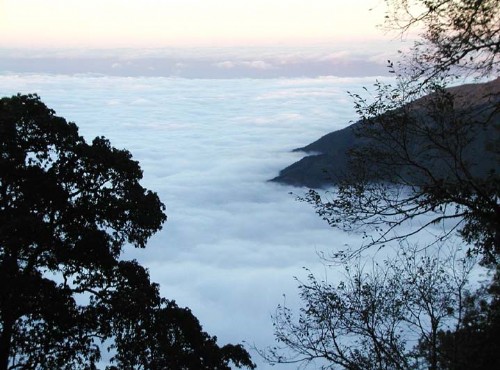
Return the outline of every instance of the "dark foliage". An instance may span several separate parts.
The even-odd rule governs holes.
[[[498,269],[494,279],[490,287],[486,289],[481,289],[472,294],[466,295],[463,300],[463,324],[455,330],[439,331],[438,336],[438,355],[437,359],[440,369],[453,370],[473,370],[496,369],[500,368],[500,277]],[[421,348],[426,349],[426,344],[422,343]]]
[[[395,240],[401,246],[420,232],[443,230],[422,249],[430,251],[458,230],[462,243],[456,243],[454,248],[468,247],[469,256],[480,254],[486,267],[498,269],[496,277],[487,291],[467,292],[457,278],[456,270],[427,269],[439,260],[433,257],[408,274],[407,267],[416,264],[403,261],[382,272],[377,266],[365,276],[357,270],[337,287],[311,278],[299,288],[304,305],[297,320],[286,307],[279,307],[274,323],[276,339],[285,347],[271,349],[266,355],[270,362],[306,362],[322,358],[325,369],[495,369],[500,366],[498,276],[500,257],[500,81],[498,77],[500,62],[500,2],[496,0],[386,0],[388,7],[386,26],[404,34],[415,29],[424,33],[397,69],[389,60],[389,68],[395,77],[394,84],[377,83],[372,101],[353,94],[361,121],[354,127],[357,143],[346,148],[349,158],[345,176],[326,194],[313,190],[301,199],[311,203],[319,215],[333,227],[364,232],[368,242],[354,250],[334,252],[333,258],[347,264],[365,249],[375,245],[381,247]],[[479,78],[490,80],[473,95],[467,93],[469,86],[448,88],[459,79]],[[336,159],[333,147],[319,158],[320,162]],[[409,339],[418,332],[417,345],[408,353]],[[291,172],[297,172],[300,166],[296,166]]]
[[[110,349],[116,353],[111,361],[115,364],[107,369],[138,369],[153,370],[157,369],[186,370],[194,369],[207,370],[229,370],[231,363],[237,367],[246,367],[251,369],[255,367],[251,361],[248,352],[240,345],[226,345],[222,347],[218,346],[216,337],[212,337],[202,330],[200,323],[188,308],[179,308],[175,302],[160,298],[157,284],[150,284],[148,274],[139,266],[133,262],[120,263],[122,273],[118,276],[126,276],[126,280],[119,281],[115,289],[106,299],[106,307],[96,307],[105,314],[101,317],[115,340]]]
[[[160,298],[157,285],[150,283],[148,273],[134,261],[120,261],[120,256],[125,244],[143,248],[150,236],[159,230],[166,219],[165,208],[156,194],[140,186],[142,171],[128,151],[113,148],[104,137],[96,137],[90,145],[78,134],[77,126],[58,116],[43,104],[37,95],[18,95],[0,100],[0,369],[93,369],[100,361],[102,343],[111,344],[113,359],[122,368],[157,368],[152,361],[174,361],[162,368],[226,368],[229,360],[238,365],[252,366],[247,352],[239,346],[218,347],[213,338],[204,333],[196,319],[190,312]],[[204,367],[200,367],[192,361],[195,356]]]
[[[387,24],[403,33],[416,27],[423,26],[422,40],[418,42],[397,71],[390,61],[388,65],[397,78],[394,85],[377,83],[373,102],[354,94],[356,108],[362,119],[355,130],[361,144],[350,149],[348,174],[331,196],[323,197],[313,189],[305,198],[330,225],[347,229],[370,226],[374,232],[373,239],[366,245],[380,244],[414,235],[432,225],[453,222],[447,233],[457,230],[474,251],[483,254],[485,263],[495,264],[500,251],[500,153],[498,149],[500,141],[500,82],[499,78],[475,90],[475,94],[470,94],[468,86],[446,89],[451,80],[465,76],[498,77],[500,42],[499,24],[500,4],[499,0],[462,0],[456,1],[388,0]],[[394,233],[421,215],[429,220],[407,232]]]
[[[360,144],[350,150],[350,163],[349,172],[338,185],[332,193],[322,196],[312,189],[305,198],[330,225],[349,230],[366,227],[373,232],[372,237],[366,245],[381,244],[414,235],[432,225],[447,221],[449,226],[441,238],[458,229],[466,242],[471,243],[476,251],[482,253],[486,262],[493,263],[500,249],[500,206],[498,202],[500,194],[500,154],[497,149],[500,136],[499,93],[500,79],[482,86],[481,95],[473,95],[473,101],[466,88],[444,89],[438,85],[430,86],[431,93],[411,104],[405,103],[405,99],[412,99],[413,95],[407,95],[398,87],[392,88],[381,84],[377,84],[378,94],[374,103],[367,103],[357,95],[357,108],[363,119],[355,131],[360,137]],[[410,224],[418,216],[426,216],[426,222]],[[402,225],[406,227],[405,233],[395,233]]]
[[[390,61],[390,70],[396,77],[395,84],[376,83],[376,92],[371,100],[358,95],[353,95],[361,120],[354,128],[357,143],[346,149],[349,159],[336,189],[325,197],[313,189],[304,197],[330,225],[349,230],[362,228],[370,238],[366,247],[412,236],[432,225],[447,223],[446,232],[438,240],[457,229],[473,251],[483,254],[484,262],[495,264],[500,251],[500,153],[498,149],[500,141],[500,78],[473,88],[469,85],[453,88],[446,88],[455,78],[474,77],[498,77],[500,42],[500,2],[496,0],[429,0],[387,0],[388,6],[386,24],[402,33],[422,26],[422,37],[396,70]],[[334,149],[317,159],[336,161]],[[420,224],[413,222],[416,217],[427,220]],[[401,233],[401,226],[410,227]],[[334,181],[340,176],[333,173]]]
[[[500,68],[500,2],[496,0],[385,0],[387,4],[387,9],[385,27],[404,34],[409,31],[421,30],[421,40],[416,43],[413,50],[406,59],[409,72],[414,76],[423,76],[428,79],[450,72],[456,75],[471,74],[477,76],[497,76]]]
[[[450,256],[438,258],[402,246],[403,252],[396,258],[386,259],[382,264],[346,261],[344,279],[336,285],[317,280],[311,273],[307,282],[299,285],[300,295],[303,305],[298,316],[285,306],[279,306],[273,319],[275,334],[279,347],[271,348],[261,354],[271,363],[296,363],[304,365],[313,362],[322,369],[398,369],[405,370],[427,368],[437,370],[444,346],[437,338],[451,328],[464,328],[462,297],[466,295],[469,274],[473,265],[469,259],[460,260]],[[453,343],[452,350],[462,349]]]

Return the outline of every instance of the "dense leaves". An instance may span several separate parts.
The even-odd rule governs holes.
[[[215,337],[211,337],[203,331],[198,321],[189,309],[178,307],[175,302],[165,301],[160,308],[154,311],[147,321],[137,322],[125,322],[124,330],[120,330],[119,337],[116,342],[117,354],[114,358],[118,368],[133,368],[140,365],[143,369],[203,369],[210,370],[214,369],[231,370],[230,362],[239,367],[244,366],[250,368],[254,367],[246,351],[239,345],[226,345],[221,348],[217,345]]]
[[[439,369],[460,370],[472,370],[495,369],[500,368],[500,357],[499,353],[500,347],[498,337],[500,333],[500,305],[499,276],[497,272],[492,284],[489,288],[480,289],[472,294],[467,294],[463,300],[463,324],[454,330],[442,330],[438,332],[437,341],[438,349],[436,358]],[[420,348],[426,350],[428,347],[427,343],[421,343]]]
[[[116,149],[104,137],[96,137],[90,145],[80,136],[75,123],[69,123],[44,105],[36,95],[17,95],[0,101],[0,369],[93,369],[100,364],[102,347],[109,346],[111,360],[121,368],[163,369],[227,369],[231,361],[238,366],[254,367],[247,352],[240,346],[218,347],[214,338],[203,332],[197,320],[189,311],[161,298],[156,284],[150,282],[148,272],[136,262],[119,260],[125,245],[143,248],[150,237],[159,230],[166,219],[165,208],[156,194],[140,186],[142,171],[128,151]]]

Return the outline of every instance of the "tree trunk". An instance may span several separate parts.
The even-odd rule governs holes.
[[[0,335],[0,370],[7,370],[9,366],[9,358],[12,342],[13,329],[17,318],[16,315],[17,314],[16,303],[19,299],[16,297],[18,286],[15,281],[18,281],[18,268],[17,259],[10,255],[5,255],[0,265],[0,279],[2,282],[1,292],[0,321],[1,328]]]
[[[437,334],[439,325],[438,324],[435,319],[431,319],[432,323],[431,325],[432,327],[431,337],[430,350],[431,351],[429,360],[429,364],[428,369],[431,370],[437,370]]]
[[[3,321],[2,331],[0,335],[0,370],[7,370],[9,366],[9,358],[11,346],[12,332],[14,322],[12,320],[4,319]]]

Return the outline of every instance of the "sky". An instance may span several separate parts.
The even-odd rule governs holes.
[[[397,50],[408,46],[395,34],[389,34],[378,27],[384,20],[385,5],[383,0],[256,0],[252,1],[232,0],[63,0],[0,0],[0,72],[75,74],[89,73],[120,76],[146,76],[198,78],[248,78],[313,77],[329,75],[352,77],[386,74],[387,59],[394,60]]]
[[[385,8],[382,0],[217,0],[3,0],[0,3],[0,47],[55,48],[131,48],[142,48],[176,46],[235,46],[297,44],[375,39],[380,37],[380,32],[374,29],[382,21]]]

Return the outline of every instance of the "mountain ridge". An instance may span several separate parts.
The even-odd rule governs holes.
[[[294,149],[293,152],[301,152],[308,154],[298,161],[281,170],[279,175],[269,181],[300,187],[304,186],[310,188],[321,188],[336,184],[349,173],[349,151],[358,146],[367,144],[367,139],[358,136],[355,131],[362,126],[362,121],[360,120],[342,129],[331,132],[321,137],[317,140],[303,147]],[[447,88],[448,93],[453,94],[456,105],[464,106],[473,101],[473,107],[477,110],[483,109],[488,104],[492,104],[487,100],[493,96],[495,100],[493,104],[496,108],[494,112],[494,125],[500,125],[500,114],[498,110],[500,87],[500,76],[494,80],[482,83],[468,84]],[[499,132],[493,128],[481,135],[474,144],[473,156],[484,156],[484,149],[485,141],[493,135],[499,136]],[[409,103],[418,109],[429,99],[428,95]],[[497,170],[498,164],[487,162],[480,164],[478,171],[483,172],[492,166]]]

